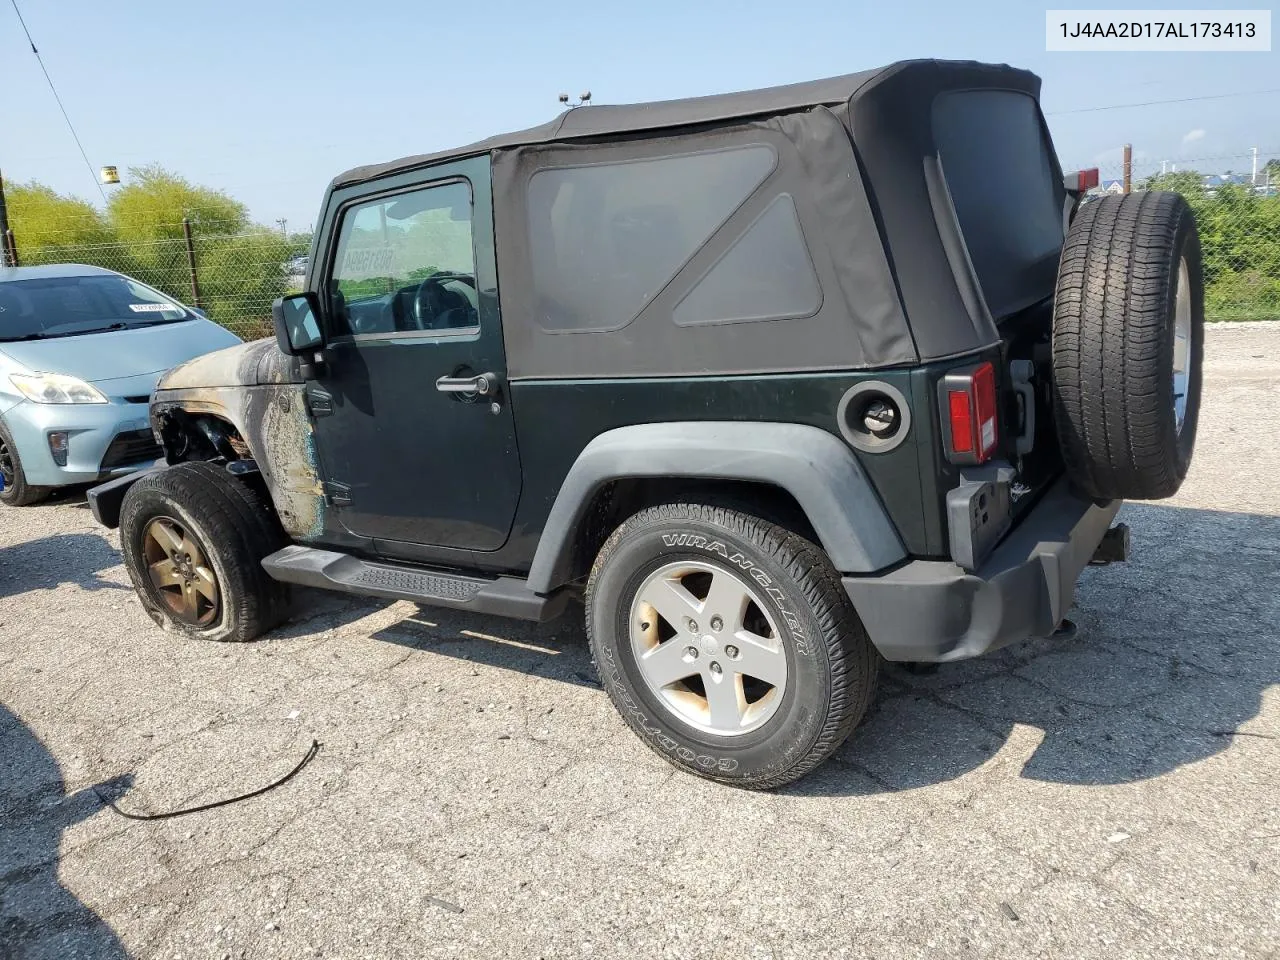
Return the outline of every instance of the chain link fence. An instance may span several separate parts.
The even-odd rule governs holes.
[[[63,263],[78,263],[104,267],[130,276],[200,310],[247,341],[271,335],[271,304],[276,297],[301,288],[303,277],[297,242],[266,228],[244,229],[242,224],[183,221],[175,223],[146,224],[146,232],[155,239],[95,240],[78,224],[12,224],[18,262],[24,266]]]
[[[21,264],[82,263],[106,267],[134,277],[204,312],[246,340],[271,335],[270,310],[274,298],[301,287],[304,250],[277,231],[215,221],[186,221],[145,224],[145,240],[120,241],[108,236],[96,237],[80,223],[12,223]],[[1127,171],[1129,190],[1170,189],[1186,195],[1198,218],[1204,258],[1207,315],[1210,320],[1280,319],[1280,161],[1278,152],[1246,153],[1172,161],[1150,160],[1139,152]],[[1100,167],[1100,184],[1089,197],[1125,192],[1126,170],[1120,162]]]
[[[1280,150],[1161,160],[1152,159],[1137,151],[1129,166],[1128,181],[1131,192],[1159,189],[1181,192],[1196,213],[1201,241],[1205,279],[1206,317],[1210,320],[1280,320],[1280,158]],[[1122,161],[1099,166],[1101,184],[1087,195],[1092,198],[1125,192],[1126,168]],[[1064,163],[1065,170],[1077,169]]]

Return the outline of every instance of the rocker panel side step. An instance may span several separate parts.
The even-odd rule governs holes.
[[[561,591],[545,596],[534,593],[523,579],[512,577],[485,578],[366,560],[343,553],[292,544],[264,558],[261,566],[278,581],[360,595],[408,600],[426,605],[440,606],[544,623],[559,615],[567,605],[568,593]]]

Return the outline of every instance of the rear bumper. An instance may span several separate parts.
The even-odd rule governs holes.
[[[1073,493],[1065,479],[1059,481],[974,573],[947,561],[912,561],[884,575],[843,578],[843,584],[878,651],[889,661],[940,662],[973,657],[1031,637],[1049,636],[1058,626],[1073,602],[1076,581],[1111,524],[1122,503],[1115,500],[1102,507]]]

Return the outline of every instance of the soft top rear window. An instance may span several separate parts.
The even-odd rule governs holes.
[[[1025,93],[1003,90],[970,90],[942,94],[933,105],[933,129],[944,175],[971,260],[992,316],[998,320],[1052,295],[1063,237],[1063,191],[1035,99]]]

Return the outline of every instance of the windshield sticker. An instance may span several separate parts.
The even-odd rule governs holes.
[[[136,313],[177,311],[182,309],[173,304],[161,303],[135,303],[129,305],[129,309]]]
[[[359,249],[350,249],[345,252],[340,276],[344,279],[353,280],[390,276],[393,272],[395,264],[395,252],[390,246]]]

